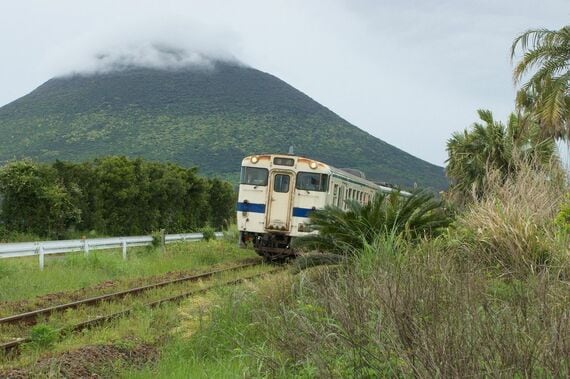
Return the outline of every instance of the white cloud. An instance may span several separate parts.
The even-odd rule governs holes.
[[[130,66],[173,69],[191,66],[210,68],[214,60],[231,61],[238,61],[233,52],[235,44],[235,34],[212,29],[198,23],[174,18],[167,24],[154,24],[152,19],[132,21],[127,24],[122,23],[103,30],[95,30],[81,35],[61,45],[57,49],[50,52],[45,64],[53,75],[63,75],[77,73],[105,72]]]

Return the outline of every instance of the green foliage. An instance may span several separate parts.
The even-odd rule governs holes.
[[[227,182],[215,178],[210,180],[209,181],[209,203],[210,207],[209,224],[214,228],[218,230],[227,229],[231,223],[235,220],[235,211],[236,195],[231,184]]]
[[[302,93],[273,76],[251,68],[218,62],[212,70],[185,70],[167,71],[148,69],[134,69],[91,76],[76,76],[52,79],[31,93],[0,109],[0,162],[10,159],[28,157],[44,162],[52,162],[57,159],[77,162],[108,155],[123,155],[179,164],[185,167],[198,166],[203,173],[214,174],[226,179],[237,179],[240,159],[249,154],[267,152],[287,152],[290,145],[294,145],[296,153],[319,159],[338,167],[350,167],[363,170],[370,178],[410,187],[415,184],[442,190],[448,185],[441,168],[416,158],[362,131]]]
[[[34,326],[31,330],[30,338],[31,336],[31,342],[39,347],[48,347],[52,345],[58,340],[59,334],[57,330],[50,326],[45,324],[39,324]]]
[[[24,160],[12,162],[0,168],[0,193],[2,197],[0,217],[6,231],[26,232],[58,238],[72,225],[80,221],[81,211],[73,203],[71,195],[57,176],[57,171],[47,165]]]
[[[216,238],[215,231],[215,229],[211,227],[203,227],[205,228],[201,228],[200,231],[203,235],[203,239],[208,242],[208,241],[217,239]]]
[[[42,237],[57,238],[77,234],[76,230],[86,230],[105,235],[128,235],[149,233],[154,230],[165,229],[171,232],[195,230],[209,223],[217,228],[221,228],[233,219],[235,192],[230,184],[218,179],[208,180],[198,176],[195,169],[188,169],[172,164],[164,164],[123,157],[105,157],[79,164],[56,161],[52,166],[28,161],[14,161],[0,168],[0,196],[2,208],[0,215],[0,240],[18,237],[13,233],[32,233]]]
[[[319,231],[319,235],[310,235],[296,240],[297,246],[342,254],[348,254],[362,249],[364,245],[372,243],[380,236],[392,235],[401,236],[412,241],[425,237],[438,235],[452,220],[446,213],[440,200],[435,199],[434,194],[425,190],[416,190],[409,196],[402,196],[397,192],[386,194],[378,193],[370,203],[362,205],[357,202],[348,202],[349,208],[346,212],[339,208],[330,206],[311,214],[311,224]]]
[[[518,36],[514,41],[511,48],[511,59],[515,57],[518,48],[524,53],[515,66],[513,75],[515,82],[519,83],[526,74],[533,73],[528,81],[523,85],[517,96],[517,105],[535,114],[539,119],[543,134],[555,138],[570,139],[570,130],[568,122],[570,114],[570,26],[566,25],[559,30],[549,30],[545,29],[529,30]]]
[[[539,164],[548,164],[553,157],[555,147],[553,139],[541,136],[538,126],[532,116],[510,115],[507,125],[495,120],[491,112],[487,110],[478,110],[479,117],[484,123],[474,123],[471,129],[454,133],[447,143],[448,155],[446,173],[452,180],[451,192],[454,198],[460,202],[467,202],[473,195],[477,198],[481,198],[485,190],[485,173],[490,170],[497,170],[504,179],[517,171],[517,162],[533,162]]]
[[[152,247],[157,248],[163,245],[163,234],[159,231],[154,231],[151,233],[152,239]]]

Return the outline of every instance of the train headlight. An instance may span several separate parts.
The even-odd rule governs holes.
[[[316,169],[317,167],[317,163],[315,162],[310,162],[309,166],[310,166],[311,169]]]
[[[254,164],[256,164],[258,162],[259,158],[256,156],[255,156],[251,158],[251,162]]]

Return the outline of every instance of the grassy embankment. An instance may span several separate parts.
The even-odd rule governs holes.
[[[143,369],[125,369],[124,377],[146,378],[155,377],[376,377],[380,376],[427,377],[567,377],[570,373],[570,241],[564,225],[554,221],[561,208],[568,187],[550,177],[523,170],[512,180],[496,185],[490,180],[485,197],[461,212],[445,235],[414,243],[395,236],[383,235],[354,254],[347,264],[309,269],[295,276],[282,276],[253,285],[226,291],[209,309],[198,328],[187,328],[183,325],[172,333],[172,340],[167,343],[158,362]]]
[[[118,301],[102,303],[96,307],[85,307],[56,314],[32,328],[32,342],[23,346],[22,353],[15,359],[4,357],[0,358],[0,373],[10,368],[19,367],[30,373],[42,376],[50,373],[57,376],[59,365],[69,363],[57,358],[68,352],[73,352],[86,347],[93,347],[97,350],[110,346],[128,349],[135,349],[142,345],[148,346],[155,350],[170,340],[170,334],[183,330],[185,334],[203,322],[206,307],[224,291],[217,288],[182,301],[182,307],[175,303],[167,303],[155,308],[150,308],[143,305],[149,302],[189,291],[202,290],[229,282],[235,279],[266,272],[273,268],[265,265],[248,268],[238,272],[220,274],[212,279],[157,289],[136,297],[128,297]],[[68,333],[65,327],[95,316],[110,314],[128,308],[135,309],[129,315],[77,333]],[[92,373],[100,373],[121,364],[129,365],[133,362],[111,361],[100,362],[88,370]],[[3,327],[1,336],[7,336],[11,331],[15,337],[25,335],[16,327]],[[55,357],[53,367],[44,367],[37,369],[36,365],[47,357]],[[74,365],[84,366],[86,362],[73,362]]]
[[[171,244],[167,245],[164,253],[158,248],[145,247],[128,249],[128,259],[124,261],[120,250],[91,251],[86,257],[82,252],[55,256],[46,256],[44,271],[39,270],[37,257],[6,259],[0,260],[0,302],[10,302],[22,300],[32,301],[37,296],[58,292],[84,289],[85,293],[99,293],[102,289],[91,287],[107,281],[113,281],[113,289],[128,288],[130,282],[145,277],[158,276],[174,271],[206,271],[214,265],[230,264],[238,260],[256,256],[251,251],[239,249],[234,241],[215,241],[206,242],[194,242]]]
[[[86,347],[100,353],[111,348],[128,352],[141,347],[152,350],[170,340],[170,334],[183,329],[186,335],[191,328],[197,328],[208,304],[218,297],[221,290],[216,289],[184,301],[182,307],[175,303],[170,303],[151,309],[143,305],[151,301],[185,292],[207,288],[246,276],[270,270],[273,266],[257,266],[236,272],[220,274],[213,278],[197,282],[187,282],[149,291],[140,296],[124,298],[120,301],[103,303],[95,307],[84,307],[55,314],[46,319],[41,319],[40,324],[32,328],[33,342],[23,346],[23,353],[15,360],[4,357],[0,360],[0,373],[12,373],[10,367],[21,367],[28,373],[43,375],[50,373],[79,373],[72,369],[77,366],[84,370],[86,364],[77,352]],[[112,288],[106,285],[88,287],[94,293],[109,292],[117,287],[131,287],[130,282],[138,284],[143,280],[173,271],[196,272],[208,271],[214,264],[218,267],[232,266],[245,259],[256,258],[252,251],[237,249],[235,241],[215,241],[168,245],[165,254],[156,249],[134,249],[129,252],[129,262],[122,261],[120,252],[96,252],[88,257],[79,254],[62,256],[51,260],[44,271],[40,272],[32,261],[25,259],[6,260],[3,264],[4,272],[10,274],[1,278],[3,286],[11,283],[11,299],[28,299],[30,308],[37,302],[42,303],[43,297],[33,298],[35,294],[49,293],[51,298],[58,289],[67,291],[56,295],[56,302],[60,302],[78,286],[98,284],[111,284]],[[97,316],[111,313],[132,307],[135,311],[128,316],[79,333],[66,333],[66,326]],[[91,372],[107,375],[119,369],[117,365],[133,363],[124,361],[97,362],[95,356],[93,366],[86,369]],[[0,334],[4,340],[28,335],[30,327],[6,325],[2,327]],[[22,301],[4,302],[2,310],[8,314],[14,309],[22,306]],[[71,352],[67,358],[56,358],[67,352]],[[38,283],[46,282],[44,288],[39,288]],[[81,298],[85,295],[88,291],[81,291]]]

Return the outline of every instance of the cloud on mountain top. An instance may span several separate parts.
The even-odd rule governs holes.
[[[147,23],[143,19],[126,25],[114,26],[105,30],[97,30],[79,36],[50,54],[49,63],[52,72],[59,76],[78,74],[102,73],[132,67],[162,68],[167,69],[194,68],[206,69],[211,68],[214,61],[226,61],[240,63],[235,54],[239,45],[236,41],[235,34],[186,21],[172,22],[162,25]]]

